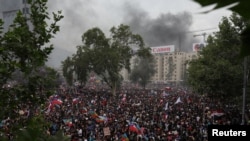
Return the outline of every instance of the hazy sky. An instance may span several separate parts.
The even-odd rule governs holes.
[[[112,26],[116,26],[120,24],[128,24],[134,32],[141,34],[149,46],[157,46],[177,43],[177,36],[180,33],[185,33],[183,38],[193,40],[193,34],[200,34],[204,32],[210,33],[216,29],[212,30],[201,31],[206,29],[217,28],[222,16],[230,16],[231,11],[224,9],[217,10],[206,14],[201,14],[201,12],[212,8],[213,6],[203,8],[198,4],[191,0],[49,0],[48,5],[50,11],[55,11],[62,10],[62,12],[65,17],[59,22],[61,30],[53,41],[54,45],[70,51],[75,51],[75,46],[81,44],[81,35],[89,29],[94,27],[98,27],[106,33],[107,33]],[[202,40],[202,37],[197,36],[195,40]],[[188,31],[200,31],[200,32],[187,33]]]

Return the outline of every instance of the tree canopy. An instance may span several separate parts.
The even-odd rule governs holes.
[[[194,90],[200,93],[206,93],[210,96],[221,98],[229,98],[234,97],[242,93],[243,79],[243,60],[240,55],[241,34],[247,26],[247,22],[241,17],[234,12],[229,18],[223,17],[221,22],[219,25],[220,30],[213,35],[208,37],[207,41],[208,45],[199,52],[199,58],[190,62],[188,70],[188,83],[192,86]]]
[[[47,61],[49,54],[53,51],[53,46],[50,42],[54,35],[59,31],[59,27],[57,24],[63,17],[60,11],[56,13],[52,13],[53,19],[51,20],[51,24],[46,23],[51,19],[47,10],[47,5],[46,7],[47,0],[28,0],[28,4],[30,5],[30,11],[29,15],[25,15],[20,11],[18,11],[14,20],[9,29],[5,34],[2,29],[3,21],[0,22],[1,27],[0,46],[0,95],[1,99],[0,106],[0,119],[3,119],[8,116],[12,118],[18,115],[17,111],[23,103],[29,104],[35,106],[45,102],[46,98],[51,94],[54,89],[49,89],[56,84],[57,72],[53,69],[45,66],[45,62]],[[8,85],[14,81],[20,81],[14,86]],[[45,93],[48,91],[43,91],[45,87],[52,91]],[[52,85],[48,84],[55,83]],[[47,75],[47,77],[43,76]]]
[[[130,79],[133,83],[137,83],[141,85],[144,89],[149,82],[150,78],[154,75],[155,71],[154,65],[155,65],[154,59],[152,55],[152,57],[144,58],[137,58],[133,61],[136,61],[134,62],[134,66],[130,74]]]
[[[215,10],[221,8],[228,6],[229,6],[229,9],[234,12],[237,13],[247,20],[249,21],[250,19],[250,15],[249,11],[250,1],[248,0],[234,0],[226,1],[220,0],[222,1],[214,0],[192,0],[200,4],[204,7],[204,6],[208,6],[214,4],[215,4],[215,6],[211,11]],[[250,54],[250,46],[249,48],[250,40],[250,26],[248,25],[241,33],[241,42],[242,40],[241,47],[241,52],[240,50],[241,57],[249,56]],[[210,11],[206,11],[205,13],[210,12]]]
[[[112,90],[113,94],[115,94],[117,88],[120,84],[123,78],[120,73],[123,68],[127,69],[130,73],[130,60],[133,55],[137,55],[143,57],[147,57],[151,55],[150,48],[145,47],[144,41],[140,35],[132,33],[129,26],[121,24],[117,27],[112,27],[110,30],[110,37],[108,38],[102,31],[102,30],[97,27],[88,30],[82,35],[82,39],[83,45],[77,47],[77,53],[73,55],[72,59],[72,63],[74,66],[74,72],[76,76],[76,79],[80,79],[82,81],[86,81],[89,73],[92,71],[102,79]],[[133,54],[133,48],[138,50],[136,54]],[[64,70],[68,70],[67,66]],[[65,64],[66,59],[63,63]]]

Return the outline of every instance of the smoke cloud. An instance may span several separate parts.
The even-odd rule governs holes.
[[[112,26],[116,26],[120,24],[126,24],[130,26],[132,31],[141,35],[145,41],[146,45],[152,47],[152,46],[175,45],[175,49],[182,51],[191,51],[194,38],[188,33],[193,22],[193,19],[191,13],[183,12],[175,14],[169,13],[161,13],[158,17],[154,18],[150,17],[149,13],[140,7],[140,5],[133,3],[124,1],[124,3],[118,2],[113,2],[114,5],[109,5],[110,9],[105,9],[105,7],[108,7],[104,2],[100,4],[95,1],[81,0],[68,1],[60,2],[60,0],[54,0],[48,2],[49,9],[52,11],[62,10],[64,18],[60,23],[61,29],[60,33],[56,35],[57,45],[62,46],[68,50],[74,50],[77,45],[81,44],[81,35],[89,29],[94,27],[98,27],[102,30],[109,35],[109,30]],[[110,14],[109,11],[116,11]],[[58,42],[58,40],[62,41],[64,42]]]
[[[176,13],[178,14],[167,13],[165,14],[163,13],[156,18],[151,18],[147,12],[142,10],[135,6],[128,3],[123,7],[128,10],[124,19],[124,22],[131,27],[131,29],[142,36],[146,44],[151,47],[158,46],[171,45],[175,45],[175,49],[182,51],[186,51],[188,52],[192,50],[192,43],[194,43],[193,39],[190,36],[189,31],[192,24],[192,16],[190,13],[186,12]]]
[[[140,7],[140,3],[133,3],[130,1],[120,1],[114,0],[108,3],[104,1],[75,0],[72,1],[66,0],[49,0],[48,3],[48,7],[49,13],[61,10],[64,17],[59,23],[60,28],[60,32],[56,35],[52,42],[55,48],[50,57],[50,62],[52,59],[54,66],[58,66],[63,59],[59,61],[57,56],[61,56],[62,59],[68,56],[62,56],[64,54],[69,54],[68,52],[76,53],[76,46],[80,45],[82,44],[81,37],[87,30],[94,27],[98,27],[107,35],[109,35],[109,31],[111,27],[116,26],[120,24],[124,24],[129,25],[133,33],[140,34],[143,38],[145,42],[148,47],[170,45],[175,45],[175,50],[186,51],[192,51],[192,45],[194,39],[192,35],[188,32],[192,24],[192,15],[187,12],[183,12],[175,14],[169,13],[162,13],[157,16],[149,16],[153,13],[141,8]],[[61,53],[66,51],[68,53]]]

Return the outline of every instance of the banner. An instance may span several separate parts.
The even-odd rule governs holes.
[[[161,53],[175,52],[174,51],[174,45],[169,45],[165,46],[161,46],[155,47],[151,47],[151,50],[152,54]]]
[[[103,128],[104,134],[104,136],[108,136],[111,135],[109,127],[105,127]]]

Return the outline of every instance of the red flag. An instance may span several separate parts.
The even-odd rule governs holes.
[[[72,102],[74,103],[72,104],[77,104],[79,102],[79,98],[73,98]]]
[[[63,103],[60,99],[54,99],[51,103],[54,105],[59,105]]]
[[[129,126],[129,131],[138,133],[138,131],[137,127],[133,124]]]
[[[210,116],[212,117],[215,116],[223,116],[225,114],[220,110],[215,110],[217,111],[213,111]]]

